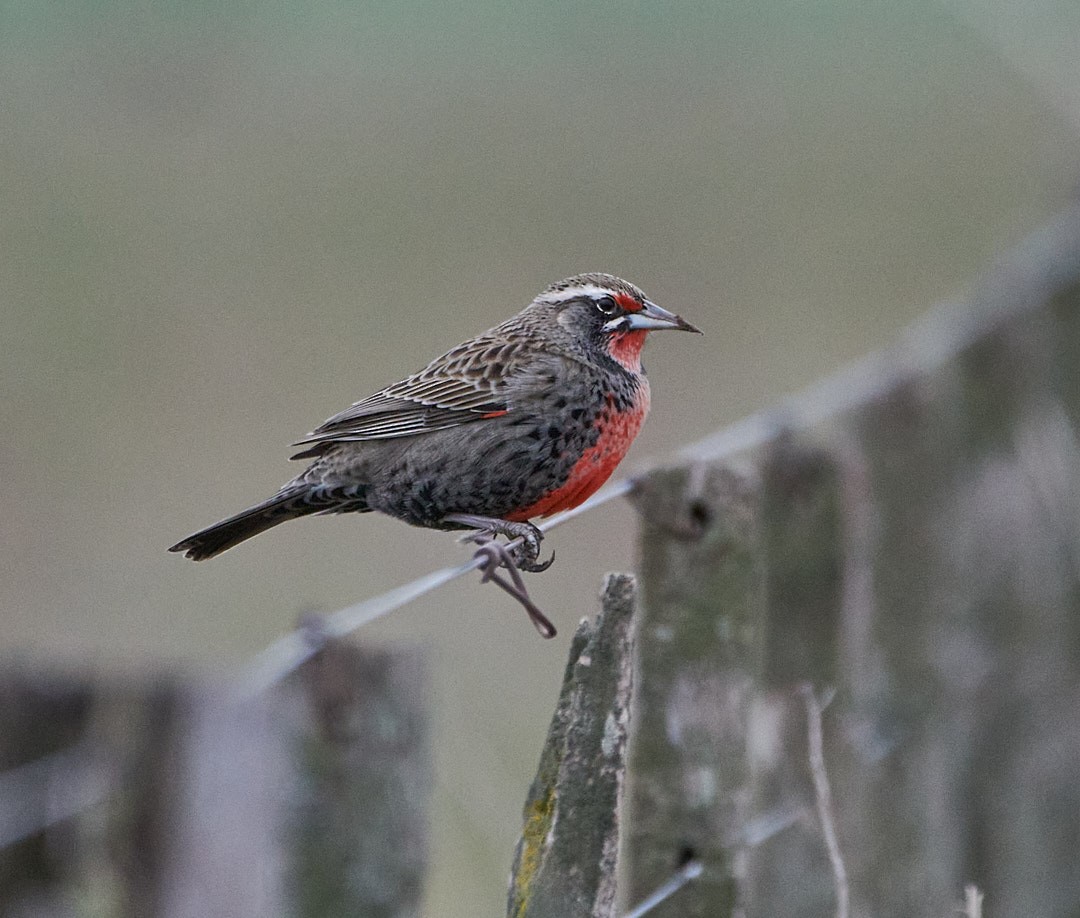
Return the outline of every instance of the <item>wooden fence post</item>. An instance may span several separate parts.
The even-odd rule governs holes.
[[[58,797],[73,815],[0,851],[0,914],[16,916],[99,915],[165,918],[297,916],[399,918],[419,915],[427,853],[427,806],[430,789],[424,672],[416,652],[364,650],[333,640],[283,685],[253,698],[239,700],[228,686],[160,678],[126,681],[11,672],[0,678],[0,767],[9,780],[23,783],[27,805],[22,813],[0,813],[0,832],[18,820],[29,827],[46,820]],[[0,799],[19,801],[10,784]],[[88,808],[80,794],[101,799]]]
[[[516,852],[509,890],[508,916],[516,918],[614,918],[618,838],[625,765],[625,746],[632,682],[632,616],[636,603],[635,582],[629,574],[610,574],[603,590],[601,612],[595,621],[582,620],[573,640],[563,686],[536,777],[524,809],[524,830]]]
[[[1074,206],[991,271],[969,305],[940,310],[879,362],[872,387],[827,421],[810,421],[791,411],[776,417],[776,434],[765,446],[726,465],[706,462],[656,472],[640,482],[635,499],[643,517],[639,692],[632,736],[624,902],[633,903],[666,880],[688,851],[704,862],[704,873],[650,916],[890,916],[943,918],[961,901],[966,883],[981,888],[989,915],[1075,916],[1080,894],[1080,388],[1080,206]]]
[[[699,467],[656,472],[640,484],[633,498],[644,516],[641,538],[642,619],[638,626],[637,684],[632,730],[629,789],[632,818],[626,829],[624,900],[634,904],[661,885],[689,855],[711,867],[694,885],[695,894],[688,905],[686,892],[680,893],[678,914],[692,918],[725,914],[736,903],[735,835],[746,822],[748,807],[742,791],[747,785],[746,733],[748,713],[760,664],[762,580],[759,558],[758,485],[753,479],[727,470]]]

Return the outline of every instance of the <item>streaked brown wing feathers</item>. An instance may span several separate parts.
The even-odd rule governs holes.
[[[520,368],[527,355],[522,345],[491,337],[482,337],[450,351],[416,374],[362,400],[329,419],[295,445],[404,437],[472,422],[508,409],[506,397],[507,382]]]

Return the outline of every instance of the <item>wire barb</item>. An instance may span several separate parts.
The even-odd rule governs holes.
[[[326,639],[342,637],[373,621],[462,576],[480,568],[483,559],[475,557],[464,564],[435,571],[378,596],[339,610],[323,618],[319,629],[320,641],[313,641],[311,630],[303,627],[285,634],[250,660],[240,673],[235,686],[236,695],[242,699],[253,697],[283,680],[316,654]]]
[[[519,602],[525,609],[534,625],[542,637],[549,639],[556,637],[557,631],[554,625],[529,597],[525,584],[513,555],[513,542],[504,544],[493,537],[485,540],[473,540],[480,542],[474,558],[483,558],[481,569],[482,575],[481,582],[493,582]],[[497,572],[501,566],[510,574],[510,583]],[[539,567],[539,571],[546,569],[554,560],[553,554],[550,560]]]

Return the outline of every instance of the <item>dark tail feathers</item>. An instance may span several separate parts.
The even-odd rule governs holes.
[[[309,493],[305,490],[283,491],[271,498],[196,533],[186,538],[170,548],[169,552],[182,552],[190,559],[198,561],[213,557],[264,531],[289,520],[326,509],[305,500]]]

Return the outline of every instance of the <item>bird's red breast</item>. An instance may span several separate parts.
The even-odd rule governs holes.
[[[614,406],[614,396],[609,393],[605,399],[606,404],[595,422],[599,432],[597,442],[585,450],[571,469],[566,481],[530,506],[507,514],[506,519],[519,522],[535,517],[545,517],[578,506],[594,493],[606,482],[625,455],[641,428],[649,409],[650,397],[647,380],[642,378],[637,398],[629,410],[617,411]]]

